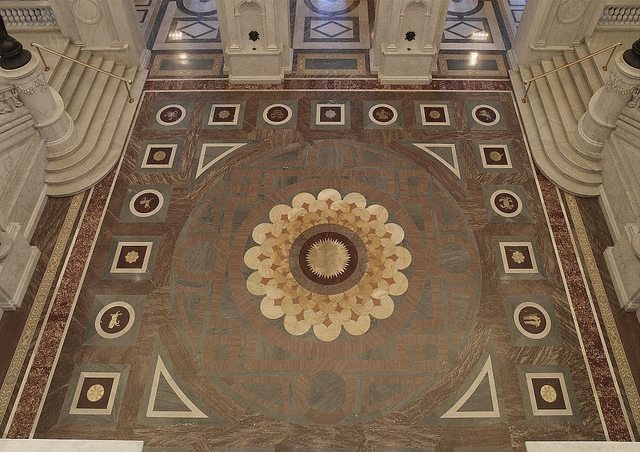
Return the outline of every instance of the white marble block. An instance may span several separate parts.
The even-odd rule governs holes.
[[[237,84],[258,83],[280,84],[284,79],[285,74],[291,73],[293,55],[291,46],[289,2],[274,0],[256,0],[249,2],[242,0],[229,0],[224,2],[218,2],[221,38],[223,43],[225,59],[225,71],[229,76],[229,82]]]
[[[70,451],[77,452],[141,452],[143,449],[143,441],[137,441],[94,440],[68,440],[46,439],[0,439],[0,452],[66,452]]]
[[[16,310],[21,304],[23,298],[40,255],[40,251],[35,246],[30,246],[24,237],[20,232],[20,226],[16,223],[10,223],[6,226],[0,225],[0,307],[4,310]]]
[[[428,84],[437,70],[437,57],[441,42],[446,16],[448,0],[379,0],[377,4],[373,44],[370,52],[371,72],[378,75],[379,82],[383,84]]]

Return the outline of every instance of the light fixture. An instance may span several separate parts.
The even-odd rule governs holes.
[[[489,33],[485,31],[476,31],[471,35],[471,39],[476,40],[488,40],[489,37]]]

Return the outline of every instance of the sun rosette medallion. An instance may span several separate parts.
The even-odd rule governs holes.
[[[283,319],[285,331],[297,337],[311,330],[318,339],[327,342],[339,337],[343,329],[352,336],[361,336],[369,330],[372,318],[383,320],[391,316],[394,310],[394,297],[405,293],[408,287],[408,279],[402,271],[410,266],[412,258],[410,251],[400,245],[404,238],[404,230],[397,224],[388,221],[389,215],[385,207],[375,204],[368,206],[366,198],[360,193],[352,192],[343,197],[336,189],[328,188],[321,191],[317,197],[310,193],[300,193],[293,197],[291,205],[278,204],[269,211],[270,222],[257,225],[251,233],[256,245],[246,251],[243,262],[253,271],[246,280],[246,287],[251,294],[262,297],[260,308],[263,315],[270,319]]]

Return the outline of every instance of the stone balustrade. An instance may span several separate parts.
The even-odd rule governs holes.
[[[45,29],[50,30],[59,28],[58,23],[49,2],[45,1],[15,1],[11,2],[3,2],[0,8],[0,12],[7,28],[20,27],[32,29]]]
[[[596,26],[615,26],[636,27],[640,26],[640,6],[606,6],[603,10],[602,14]]]

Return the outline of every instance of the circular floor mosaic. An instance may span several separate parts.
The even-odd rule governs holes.
[[[231,400],[269,416],[300,424],[330,424],[353,423],[379,417],[437,389],[438,384],[457,363],[475,324],[481,288],[480,260],[474,235],[460,207],[444,185],[412,162],[395,153],[372,145],[340,140],[318,140],[265,151],[234,166],[201,194],[178,239],[172,260],[171,293],[175,326],[199,373],[198,382],[209,381],[213,386],[198,393],[220,392]],[[371,162],[381,162],[374,171]]]
[[[312,329],[316,337],[323,341],[331,341],[337,338],[343,329],[351,335],[358,336],[368,332],[371,318],[384,319],[390,316],[394,308],[392,296],[401,295],[408,289],[408,280],[401,270],[406,269],[411,263],[411,253],[400,244],[404,238],[404,231],[398,224],[387,222],[389,214],[383,206],[374,204],[367,207],[367,199],[358,192],[349,193],[343,198],[339,191],[331,188],[320,191],[317,196],[304,192],[294,196],[291,205],[278,204],[269,211],[270,222],[257,225],[252,232],[253,239],[258,245],[249,249],[244,256],[245,265],[254,270],[247,280],[247,289],[251,294],[263,297],[259,308],[265,317],[272,319],[284,317],[284,327],[291,335],[301,335]]]

